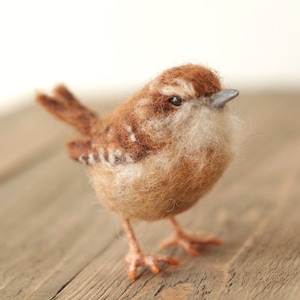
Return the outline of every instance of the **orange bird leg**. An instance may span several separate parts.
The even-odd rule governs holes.
[[[159,272],[159,268],[158,263],[160,262],[164,262],[170,265],[178,265],[178,261],[170,257],[157,255],[153,255],[143,252],[137,241],[131,225],[128,218],[121,218],[122,225],[127,237],[129,245],[129,252],[124,260],[129,264],[129,273],[128,278],[132,280],[136,279],[137,268],[141,266],[148,266],[152,272],[152,273],[156,274]]]
[[[194,248],[192,244],[207,245],[212,244],[217,245],[222,244],[222,241],[206,234],[188,234],[182,230],[182,229],[177,221],[174,217],[169,217],[170,222],[174,231],[172,236],[165,240],[160,244],[160,248],[165,248],[170,246],[175,245],[182,247],[184,249],[190,254],[194,256],[198,256],[200,253]]]

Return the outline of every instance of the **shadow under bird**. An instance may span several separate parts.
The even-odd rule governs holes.
[[[173,235],[161,244],[162,248],[172,245],[178,245],[194,256],[199,254],[193,244],[221,244],[220,240],[205,234],[188,234],[180,226],[175,218],[176,215],[190,208],[213,187],[234,157],[235,120],[227,103],[238,95],[238,91],[230,89],[222,89],[218,76],[206,67],[192,64],[187,64],[166,70],[123,103],[109,116],[102,118],[81,104],[65,86],[60,85],[55,88],[52,96],[41,94],[37,94],[37,102],[55,117],[68,123],[78,130],[81,136],[68,142],[66,146],[70,157],[86,166],[95,191],[105,206],[118,214],[128,239],[129,249],[126,261],[129,265],[129,279],[135,279],[138,267],[147,265],[155,275],[159,270],[159,262],[164,262],[170,265],[177,265],[178,261],[172,257],[148,254],[142,250],[136,238],[130,220],[140,220],[153,221],[161,219],[169,219],[173,229]]]

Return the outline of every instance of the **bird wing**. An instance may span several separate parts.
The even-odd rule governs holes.
[[[89,165],[93,165],[97,163],[100,163],[113,166],[114,165],[133,163],[140,161],[148,155],[156,150],[151,148],[148,142],[142,138],[146,135],[137,134],[131,126],[123,126],[120,128],[115,124],[111,123],[105,126],[97,133],[92,137],[84,137],[70,141],[66,146],[70,157],[82,163]]]
[[[93,165],[97,163],[101,163],[107,165],[117,165],[122,164],[133,163],[137,161],[137,159],[134,159],[132,155],[122,149],[114,147],[108,147],[105,145],[98,147],[92,146],[92,140],[87,140],[84,138],[80,139],[69,141],[66,146],[69,156],[73,159],[84,164],[89,165]]]

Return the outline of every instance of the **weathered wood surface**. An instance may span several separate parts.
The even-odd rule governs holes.
[[[128,281],[126,268],[123,259],[127,251],[127,244],[116,217],[101,207],[91,188],[82,166],[69,160],[63,150],[63,143],[70,135],[70,130],[53,120],[37,107],[23,109],[0,120],[0,299],[168,299],[300,299],[300,94],[258,94],[254,95],[242,95],[237,99],[236,108],[245,121],[244,140],[240,156],[213,191],[194,208],[181,215],[178,220],[190,231],[205,231],[222,238],[224,245],[200,249],[202,255],[196,258],[186,255],[182,250],[173,248],[165,251],[168,255],[172,255],[181,261],[178,267],[162,266],[161,271],[157,276],[146,269],[141,269],[136,281]],[[157,244],[170,234],[169,224],[162,222],[135,224],[135,230],[144,248],[152,252],[158,252]]]

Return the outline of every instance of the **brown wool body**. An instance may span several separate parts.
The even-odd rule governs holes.
[[[68,154],[74,159],[86,164],[94,189],[105,206],[119,214],[129,241],[130,250],[127,260],[129,264],[129,277],[135,279],[138,266],[147,265],[156,274],[159,269],[157,263],[161,261],[170,264],[178,264],[175,260],[169,257],[155,256],[144,253],[138,245],[129,222],[130,219],[146,220],[151,221],[169,217],[175,233],[164,245],[178,244],[192,254],[197,254],[193,243],[205,244],[209,243],[216,244],[221,243],[217,239],[205,236],[190,236],[181,230],[174,218],[175,215],[191,207],[206,193],[212,188],[228,166],[234,155],[234,143],[235,119],[225,104],[239,94],[233,90],[222,90],[219,78],[211,70],[197,65],[189,64],[167,70],[148,84],[120,106],[116,111],[106,118],[102,119],[79,103],[77,99],[63,86],[57,86],[52,97],[42,94],[37,94],[37,101],[53,115],[77,128],[83,136],[67,143]]]

